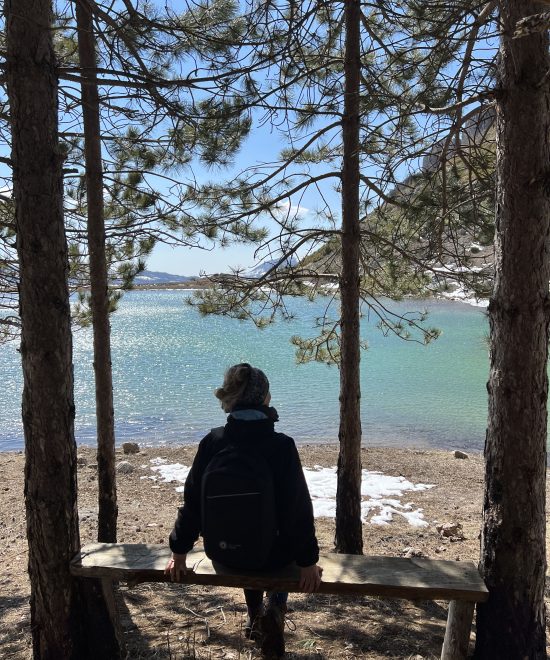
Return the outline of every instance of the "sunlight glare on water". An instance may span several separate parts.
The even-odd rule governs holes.
[[[337,442],[339,405],[339,373],[337,368],[319,364],[296,365],[290,337],[297,334],[306,337],[315,336],[314,319],[322,313],[327,301],[289,300],[288,304],[297,317],[291,322],[279,321],[260,332],[250,323],[216,316],[202,317],[184,302],[189,292],[178,290],[126,292],[112,320],[112,349],[117,443],[130,440],[154,444],[198,441],[210,428],[223,424],[226,418],[212,392],[221,382],[225,368],[243,360],[262,368],[270,378],[273,402],[281,417],[278,429],[294,437],[298,443]],[[361,377],[363,442],[374,445],[428,446],[482,450],[487,411],[486,379],[488,374],[487,321],[482,309],[458,303],[411,301],[390,304],[400,312],[430,308],[429,325],[442,329],[442,336],[428,347],[383,335],[367,313],[362,320],[362,337],[368,341],[369,349],[362,353]],[[0,347],[2,386],[0,417],[0,449],[22,449],[20,357],[15,343]],[[95,444],[94,395],[91,329],[75,331],[74,345],[76,420],[76,435],[78,443]]]

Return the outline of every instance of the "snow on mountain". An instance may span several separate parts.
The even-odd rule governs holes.
[[[251,278],[260,278],[276,264],[279,262],[279,259],[274,259],[270,260],[267,260],[258,264],[245,272],[244,275]],[[288,258],[284,265],[279,266],[279,268],[283,268],[290,267],[296,265],[298,261],[295,256],[293,256]]]

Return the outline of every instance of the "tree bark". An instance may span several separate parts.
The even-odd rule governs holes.
[[[344,67],[345,81],[344,114],[342,122],[343,147],[342,194],[342,223],[341,242],[342,268],[340,280],[341,317],[340,408],[338,473],[337,480],[335,549],[338,553],[361,554],[363,548],[361,514],[361,445],[360,390],[359,255],[360,241],[359,203],[360,176],[359,163],[360,97],[360,4],[358,0],[345,0],[345,24],[346,34]]]
[[[25,498],[31,591],[31,624],[34,658],[42,660],[113,658],[118,657],[118,645],[104,602],[96,598],[93,615],[101,630],[101,635],[88,635],[89,610],[80,585],[69,573],[70,561],[80,547],[78,526],[71,323],[68,286],[68,257],[63,214],[63,158],[58,139],[58,111],[56,66],[51,33],[52,9],[50,0],[7,0],[4,5],[6,21],[6,77],[12,135],[13,191],[16,213],[17,248],[20,271],[19,298],[21,325],[21,351],[24,382],[22,409],[25,444]]]
[[[7,82],[12,133],[13,191],[16,210],[17,247],[20,269],[21,352],[24,380],[22,411],[25,441],[25,496],[31,589],[31,625],[35,658],[66,658],[72,655],[74,638],[78,636],[78,595],[69,572],[69,561],[80,547],[76,495],[76,451],[73,426],[74,414],[71,328],[67,280],[68,266],[62,203],[62,157],[59,149],[57,121],[57,80],[50,28],[52,18],[50,0],[8,0],[5,5],[7,32]]]
[[[485,660],[507,658],[546,658],[544,590],[546,565],[545,546],[545,484],[547,428],[547,375],[550,271],[549,263],[550,207],[549,169],[550,159],[550,93],[546,74],[550,68],[547,34],[539,34],[516,40],[511,39],[517,20],[538,11],[541,5],[520,0],[507,0],[500,4],[502,26],[497,85],[497,181],[495,282],[489,309],[491,333],[491,364],[489,382],[489,417],[485,448],[486,474],[483,520],[481,569],[490,592],[489,601],[478,606],[476,656]]]
[[[114,414],[110,333],[107,261],[105,249],[105,235],[100,113],[97,80],[93,70],[96,66],[95,40],[92,14],[87,0],[77,0],[76,7],[79,57],[83,81],[81,90],[84,133],[86,177],[88,247],[89,255],[91,307],[93,325],[94,365],[96,402],[98,478],[98,541],[103,542],[116,542],[118,512],[116,486]]]
[[[17,248],[20,268],[21,351],[24,380],[22,411],[25,441],[25,496],[31,589],[31,614],[34,658],[71,658],[78,633],[79,598],[69,571],[69,561],[80,547],[76,495],[76,450],[73,425],[74,415],[71,329],[67,280],[68,266],[62,203],[62,157],[59,149],[57,119],[57,78],[50,30],[52,15],[49,0],[8,0],[5,5],[7,33],[7,84],[12,132],[13,189],[16,211]]]

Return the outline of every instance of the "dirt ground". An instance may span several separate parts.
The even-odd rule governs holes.
[[[415,483],[435,484],[430,490],[405,493],[402,500],[422,509],[429,527],[414,527],[397,515],[389,525],[364,524],[365,553],[376,555],[414,556],[475,561],[479,559],[479,534],[484,462],[479,454],[457,460],[451,452],[387,448],[369,448],[363,451],[363,467],[395,476],[401,475]],[[325,660],[401,658],[412,660],[439,658],[446,619],[446,603],[393,601],[370,597],[348,598],[325,595],[291,595],[286,635],[288,660]],[[261,657],[254,645],[243,637],[245,606],[241,590],[165,584],[145,584],[130,588],[121,584],[118,604],[125,631],[128,658],[253,660]],[[31,658],[30,637],[29,585],[26,570],[27,555],[23,494],[23,455],[19,453],[0,453],[1,492],[0,507],[0,658]],[[118,475],[119,522],[118,542],[166,543],[182,496],[174,490],[177,484],[141,478],[151,476],[150,460],[157,457],[189,465],[196,450],[193,446],[144,448],[136,455],[119,456],[133,465],[133,472]],[[80,446],[78,476],[81,544],[95,541],[97,520],[95,451]],[[304,466],[335,466],[337,446],[304,445],[299,448]],[[317,530],[322,552],[332,551],[335,520],[317,519]],[[463,534],[454,539],[442,538],[435,525],[444,523],[461,523]]]

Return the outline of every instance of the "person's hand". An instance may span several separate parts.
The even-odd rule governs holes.
[[[168,575],[170,575],[171,581],[176,582],[181,580],[181,577],[187,574],[186,558],[187,554],[182,554],[172,553],[172,557],[168,562],[164,572]]]
[[[300,567],[300,576],[299,587],[302,592],[309,593],[317,591],[320,587],[323,570],[319,565],[315,564],[307,567]]]

